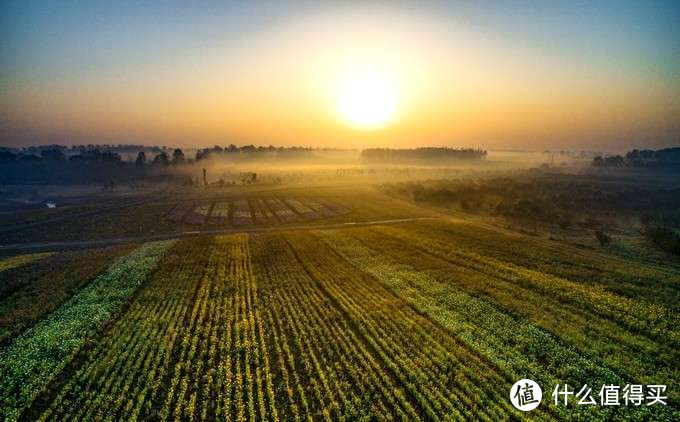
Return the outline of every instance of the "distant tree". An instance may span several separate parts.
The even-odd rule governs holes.
[[[122,160],[121,156],[117,153],[112,151],[104,151],[101,155],[101,160],[107,162],[121,162]]]
[[[144,151],[139,151],[137,157],[135,161],[135,165],[140,168],[142,168],[145,166],[146,162],[146,155]]]
[[[199,150],[197,151],[196,156],[196,161],[200,161],[201,160],[210,158],[211,152],[212,151],[208,148],[203,148],[205,149]]]
[[[254,145],[250,144],[251,145],[247,145],[240,148],[241,152],[245,153],[249,153],[256,152],[257,149],[256,148]]]
[[[157,154],[154,158],[151,164],[165,166],[169,164],[169,159],[168,154],[164,151],[160,152],[162,153]]]
[[[181,164],[185,162],[185,157],[183,152],[180,148],[176,148],[173,152],[172,159],[173,164]]]
[[[58,149],[54,148],[56,149],[48,149],[41,151],[41,155],[44,159],[54,161],[61,161],[65,159],[65,156],[62,150]]]
[[[605,160],[605,165],[609,167],[622,167],[624,164],[624,160],[622,156],[617,155],[615,156],[606,157]]]
[[[85,159],[93,161],[97,161],[102,159],[102,154],[100,150],[96,148],[89,148],[83,155]]]

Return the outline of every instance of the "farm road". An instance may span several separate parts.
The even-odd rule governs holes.
[[[324,229],[329,229],[390,224],[397,224],[427,220],[436,220],[443,217],[413,217],[407,218],[368,221],[304,225],[235,228],[213,229],[203,229],[155,235],[132,237],[127,237],[82,241],[46,242],[0,244],[0,252],[11,251],[20,251],[59,250],[109,246],[118,244],[153,241],[194,236],[239,233],[273,232],[278,231]]]

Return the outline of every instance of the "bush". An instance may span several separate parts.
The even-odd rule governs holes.
[[[680,234],[675,230],[662,226],[657,225],[652,229],[647,229],[647,234],[651,239],[655,243],[662,249],[665,251],[676,255],[680,255]]]

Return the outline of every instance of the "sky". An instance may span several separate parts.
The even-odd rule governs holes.
[[[343,148],[441,146],[536,150],[555,149],[623,151],[632,148],[656,148],[680,144],[680,1],[573,1],[333,2],[87,1],[3,1],[0,5],[0,145],[123,143],[188,147],[231,144],[296,145]]]

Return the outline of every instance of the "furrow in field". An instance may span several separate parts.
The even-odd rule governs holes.
[[[380,245],[406,260],[431,262],[433,267],[439,266],[444,273],[461,275],[450,279],[469,291],[487,296],[515,314],[523,316],[562,339],[573,347],[591,356],[602,360],[623,377],[645,383],[654,383],[661,379],[675,379],[679,371],[669,363],[678,359],[678,352],[667,344],[677,342],[678,329],[669,327],[669,337],[662,341],[653,339],[646,333],[655,330],[650,326],[648,331],[628,327],[616,317],[630,300],[596,290],[579,296],[578,291],[584,291],[588,286],[578,286],[570,300],[563,300],[562,295],[553,294],[557,289],[567,289],[576,283],[538,274],[532,271],[512,272],[507,265],[496,266],[492,257],[485,263],[482,257],[457,249],[454,245],[431,241],[425,236],[415,237],[406,230],[380,226],[373,231],[365,230],[363,235],[369,243],[373,239],[381,239]],[[607,303],[611,304],[612,312],[609,318],[601,316]],[[633,306],[628,312],[630,318],[634,318],[637,307]],[[665,324],[665,312],[656,317]],[[596,304],[586,303],[592,299]]]
[[[571,247],[570,255],[565,256],[560,247],[551,245],[551,249],[539,248],[540,244],[524,245],[511,238],[507,238],[509,245],[502,244],[489,252],[489,246],[480,242],[475,243],[457,230],[444,226],[444,230],[424,231],[422,227],[414,226],[408,229],[386,230],[382,233],[415,241],[412,245],[422,245],[434,254],[443,255],[449,259],[466,262],[470,267],[506,279],[586,310],[612,320],[630,329],[643,331],[652,336],[672,337],[680,342],[680,334],[670,331],[679,324],[678,317],[663,305],[651,303],[636,296],[626,297],[608,291],[605,276],[614,277],[614,282],[620,286],[625,278],[628,282],[645,282],[649,292],[649,279],[659,279],[668,281],[661,288],[677,287],[678,274],[664,276],[643,266],[625,266],[613,257],[609,259],[589,257],[583,252]],[[588,267],[584,268],[580,261],[589,262],[595,260],[595,269]],[[527,258],[520,255],[524,249],[529,249],[531,257]],[[566,267],[570,269],[575,267],[581,270],[578,274],[572,270],[561,270]],[[560,271],[565,273],[567,277],[552,274]],[[510,247],[514,250],[513,255],[504,250]],[[530,268],[543,261],[537,270]],[[599,277],[595,277],[591,271],[596,271]],[[595,278],[595,284],[586,282]]]
[[[173,347],[182,329],[184,319],[190,308],[196,285],[195,280],[199,279],[203,269],[192,255],[203,251],[204,244],[198,243],[180,242],[167,258],[161,268],[137,295],[127,312],[76,360],[80,361],[70,374],[66,374],[63,382],[57,385],[55,393],[46,395],[43,399],[44,405],[32,410],[38,416],[41,408],[47,409],[41,415],[44,420],[65,418],[70,419],[80,417],[93,418],[116,417],[119,405],[124,407],[126,417],[133,420],[141,414],[148,414],[157,411],[152,405],[163,387],[162,381],[171,363]],[[109,394],[121,387],[116,381],[126,377],[131,378],[124,384],[126,395]],[[144,361],[143,369],[137,368],[136,377],[132,376],[137,361]],[[119,402],[121,397],[125,398],[124,403]]]
[[[274,349],[280,362],[289,363],[278,367],[284,373],[276,390],[287,393],[281,407],[294,418],[298,418],[301,409],[324,409],[324,404],[319,404],[312,385],[308,392],[303,388],[291,388],[291,384],[299,385],[309,383],[299,377],[301,373],[310,377],[324,377],[332,389],[342,389],[333,393],[339,402],[331,407],[342,417],[356,418],[362,409],[374,409],[376,414],[389,419],[392,413],[413,419],[417,417],[408,401],[398,404],[395,395],[404,399],[391,380],[345,324],[337,310],[330,306],[329,299],[323,297],[303,269],[296,265],[294,257],[279,237],[257,236],[254,241],[257,246],[255,260],[259,278],[263,280],[262,303],[266,305],[271,326],[277,327],[274,340],[277,345]],[[283,347],[278,346],[280,337],[293,337],[289,342],[283,341]],[[305,327],[306,337],[298,338],[300,327]],[[320,366],[315,366],[310,356],[313,351]],[[404,403],[411,416],[407,417],[402,408]],[[291,350],[284,356],[280,355],[282,349]],[[385,402],[391,403],[389,412]],[[344,381],[348,377],[352,382]]]
[[[558,338],[526,320],[512,315],[491,301],[470,294],[457,285],[460,279],[469,275],[451,268],[437,269],[437,263],[411,251],[408,246],[385,241],[379,244],[363,230],[351,231],[321,231],[316,233],[351,263],[373,274],[415,308],[431,317],[456,334],[473,349],[486,356],[502,370],[510,381],[522,376],[528,376],[543,385],[553,386],[559,382],[567,382],[571,385],[579,385],[583,383],[625,385],[624,380],[599,360],[591,360],[572,347],[565,344]],[[602,416],[619,409],[598,409]],[[575,411],[584,409],[569,409],[569,415]],[[557,409],[567,413],[567,408]],[[480,279],[477,283],[489,283]]]
[[[113,247],[83,251],[41,254],[41,258],[0,273],[0,346],[7,346],[11,340],[54,310],[102,273],[114,260],[134,249],[133,245]]]
[[[40,260],[54,254],[49,252],[44,253],[24,254],[0,259],[0,273],[10,269],[18,267]]]
[[[420,323],[412,322],[420,317],[413,310],[409,311],[403,302],[364,273],[352,270],[319,241],[315,241],[306,234],[292,234],[287,236],[301,263],[324,291],[329,294],[388,367],[421,408],[426,417],[436,419],[443,415],[475,411],[477,416],[487,416],[493,419],[493,414],[505,414],[509,409],[500,410],[493,406],[480,406],[481,402],[487,402],[486,398],[506,394],[493,388],[486,392],[477,390],[478,377],[494,377],[494,369],[488,367],[472,353],[454,341],[435,326],[429,323],[430,332],[438,332],[438,339],[448,339],[448,351],[443,350],[439,342],[424,332],[425,319]],[[499,381],[486,379],[479,385],[493,385]],[[457,373],[456,368],[465,369],[465,373]],[[497,401],[499,407],[506,401]]]
[[[36,397],[60,372],[87,341],[87,337],[91,335],[116,314],[154,268],[162,255],[174,242],[167,241],[147,244],[120,258],[92,282],[37,324],[22,334],[0,354],[0,392],[2,412],[9,421],[18,418],[23,410],[30,405]]]

